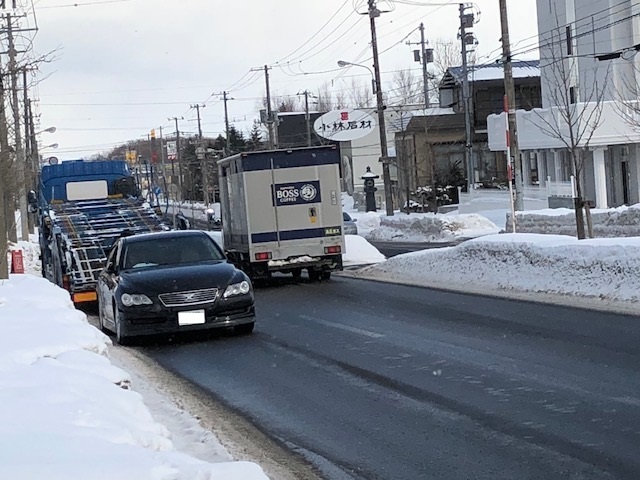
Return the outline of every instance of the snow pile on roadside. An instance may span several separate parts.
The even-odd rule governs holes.
[[[391,217],[383,216],[379,218],[380,225],[365,235],[368,240],[387,241],[423,242],[446,242],[461,238],[472,238],[499,233],[501,229],[485,217],[475,214],[450,214],[417,213],[408,215],[398,215]],[[360,219],[358,219],[358,226],[360,229]]]
[[[221,463],[207,463],[174,450],[167,428],[154,421],[141,396],[129,389],[130,377],[126,372],[112,365],[106,355],[111,340],[87,322],[86,316],[74,308],[67,292],[40,278],[29,275],[12,275],[9,281],[0,281],[0,323],[3,333],[0,338],[0,437],[7,439],[0,451],[0,478],[61,480],[74,479],[164,480],[267,479],[262,470],[257,464],[242,462],[228,462],[229,458],[221,458]]]
[[[371,231],[380,227],[381,217],[383,217],[385,213],[375,212],[356,212],[350,214],[357,224],[358,232],[359,235],[366,237]]]
[[[374,264],[382,262],[387,258],[382,254],[364,238],[358,235],[346,235],[345,238],[346,248],[346,252],[343,256],[343,264],[345,267],[354,266]]]
[[[634,303],[640,301],[640,238],[597,239],[580,241],[567,236],[526,234],[502,234],[472,240],[455,247],[417,252],[394,257],[381,264],[356,272],[357,276],[367,278],[380,278],[429,286],[454,289],[481,288],[487,293],[501,291],[546,293]]]
[[[595,209],[591,210],[594,234],[596,238],[623,237],[633,237],[640,236],[640,204],[607,209]],[[574,210],[563,208],[517,212],[517,228],[519,233],[535,233],[548,234],[575,235],[576,229],[575,214]],[[508,212],[508,223],[510,220],[511,214]]]

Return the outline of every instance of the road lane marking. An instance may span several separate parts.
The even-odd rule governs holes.
[[[354,327],[344,325],[319,319],[318,318],[306,315],[300,315],[299,318],[315,322],[328,327],[335,328],[365,336],[372,338],[382,338],[386,335]]]

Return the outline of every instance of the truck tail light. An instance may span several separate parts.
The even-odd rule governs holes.
[[[70,290],[70,280],[68,275],[63,275],[62,278],[62,288],[63,288],[68,291]]]
[[[272,257],[272,253],[270,252],[261,252],[255,254],[255,259],[258,261],[266,261],[271,259]]]
[[[330,247],[325,247],[324,250],[325,254],[340,254],[341,252],[341,246],[328,246]]]

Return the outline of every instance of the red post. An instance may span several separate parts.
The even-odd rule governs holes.
[[[22,251],[20,250],[13,250],[11,253],[12,262],[11,265],[11,274],[24,274],[24,265]]]

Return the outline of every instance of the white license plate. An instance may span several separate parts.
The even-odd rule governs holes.
[[[202,324],[206,323],[205,310],[196,310],[193,311],[178,312],[178,320],[179,326],[183,326],[192,325]]]

